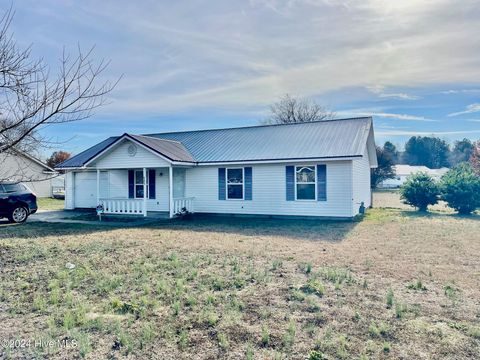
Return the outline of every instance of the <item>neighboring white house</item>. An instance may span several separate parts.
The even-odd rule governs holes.
[[[394,166],[395,174],[396,174],[395,178],[385,180],[378,185],[379,188],[397,188],[401,186],[406,180],[409,176],[418,172],[424,172],[432,176],[434,179],[439,180],[442,175],[446,173],[449,169],[448,168],[432,169],[425,166],[415,166],[399,164]]]
[[[196,213],[284,216],[302,216],[350,218],[358,214],[362,202],[366,208],[371,205],[370,168],[377,166],[372,118],[362,118],[333,120],[298,124],[259,126],[140,135],[125,134],[121,136],[109,138],[59,165],[58,169],[66,170],[66,209],[83,208],[94,208],[101,204],[106,213],[147,215],[152,212],[164,212],[171,217],[183,209]]]
[[[45,164],[41,161],[30,155],[16,150],[10,150],[0,153],[0,179],[3,181],[20,181],[24,183],[39,197],[52,197],[52,183],[59,175],[56,171]]]

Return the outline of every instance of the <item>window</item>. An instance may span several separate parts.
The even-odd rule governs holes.
[[[227,170],[227,199],[243,199],[244,189],[244,172],[243,168],[232,168]]]
[[[143,180],[144,182],[143,175],[143,170],[136,170],[135,173],[135,198],[143,198],[144,196],[144,187]],[[146,195],[147,199],[149,197],[148,190],[149,186],[148,185],[148,172],[147,174],[146,183],[147,187],[146,191]]]
[[[2,189],[4,193],[11,193],[18,192],[26,190],[26,188],[21,184],[18,183],[14,184],[3,184],[3,189]]]
[[[296,200],[316,200],[316,173],[315,166],[296,166]]]

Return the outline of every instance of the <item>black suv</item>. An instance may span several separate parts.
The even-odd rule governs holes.
[[[7,217],[11,222],[20,223],[24,222],[30,214],[34,214],[37,210],[36,195],[27,187],[21,183],[0,183],[0,218]]]

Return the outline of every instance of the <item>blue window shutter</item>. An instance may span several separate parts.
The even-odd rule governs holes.
[[[128,173],[128,197],[130,198],[134,198],[135,190],[135,184],[134,186],[135,180],[135,174],[134,170],[129,170]]]
[[[326,201],[327,199],[327,189],[326,184],[327,179],[326,176],[326,165],[317,165],[317,200],[320,201]]]
[[[252,167],[246,167],[244,168],[244,172],[245,180],[244,178],[245,186],[245,190],[244,199],[247,200],[252,200]]]
[[[286,200],[289,201],[294,201],[295,199],[295,180],[294,176],[295,176],[294,166],[286,166]]]
[[[150,169],[148,174],[149,178],[149,199],[156,199],[156,193],[155,195],[156,187],[156,172],[154,169]]]
[[[221,200],[225,200],[226,198],[226,168],[218,168],[218,199]]]

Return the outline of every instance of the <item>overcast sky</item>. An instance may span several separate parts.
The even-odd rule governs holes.
[[[110,104],[99,110],[90,120],[47,129],[47,134],[60,141],[68,141],[59,147],[76,153],[108,137],[126,132],[139,133],[249,125],[256,124],[267,116],[268,105],[285,93],[312,98],[335,111],[338,117],[374,115],[377,143],[390,139],[399,145],[410,136],[435,134],[450,141],[464,137],[480,139],[480,1],[417,0],[326,0],[176,1],[115,1],[19,0],[13,2],[15,16],[12,26],[16,40],[22,46],[33,45],[34,55],[43,57],[55,70],[64,45],[72,53],[78,44],[85,49],[95,45],[95,57],[112,60],[106,77],[114,79],[123,74],[122,80],[111,95]],[[0,0],[5,10],[12,2]]]

